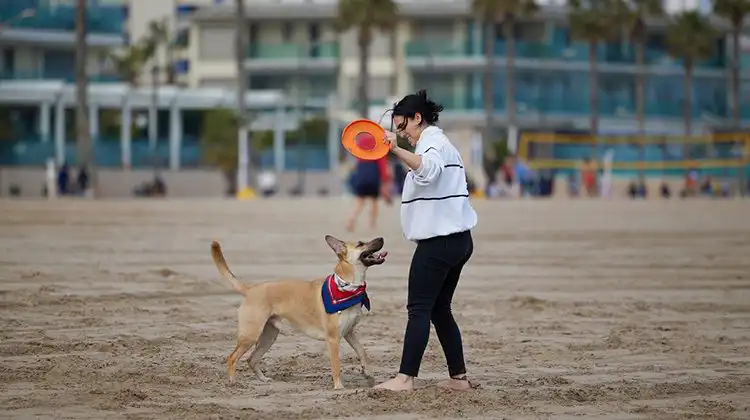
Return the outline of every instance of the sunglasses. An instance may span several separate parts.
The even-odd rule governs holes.
[[[394,104],[394,107],[385,111],[378,121],[378,125],[382,125],[382,119],[386,117],[389,112],[391,113],[391,119],[389,131],[397,133],[402,132],[406,129],[408,122],[405,117],[402,123],[397,125],[394,130],[394,123],[392,114],[395,108],[396,104]]]

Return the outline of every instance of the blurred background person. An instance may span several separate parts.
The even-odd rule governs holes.
[[[388,168],[388,157],[384,156],[383,158],[373,161],[358,159],[350,180],[352,190],[355,196],[355,204],[346,226],[347,232],[353,232],[356,227],[356,223],[359,216],[363,210],[366,202],[370,203],[370,228],[375,230],[378,216],[378,200],[385,190],[390,184],[390,171]],[[390,194],[384,196],[385,201],[390,203]]]

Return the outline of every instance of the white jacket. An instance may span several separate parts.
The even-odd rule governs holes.
[[[422,162],[420,167],[407,173],[402,194],[401,209],[401,223],[405,238],[414,241],[465,231],[473,228],[477,223],[477,215],[470,203],[464,164],[460,154],[441,129],[435,126],[431,126],[424,129],[416,146],[415,153],[422,157]]]

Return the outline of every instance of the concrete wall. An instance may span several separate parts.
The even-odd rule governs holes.
[[[163,171],[162,176],[166,183],[169,197],[222,197],[226,188],[224,176],[217,170],[184,170],[182,171]],[[128,171],[103,169],[98,171],[100,196],[109,198],[126,197],[131,197],[133,188],[143,182],[152,179],[153,173],[149,170],[134,170]],[[20,185],[22,197],[41,197],[41,193],[45,183],[45,170],[41,168],[9,168],[0,168],[0,196],[8,196],[10,185]],[[323,187],[327,188],[331,194],[341,194],[341,183],[337,175],[329,173],[306,173],[305,184],[306,194],[316,194],[319,189]],[[297,184],[297,172],[287,172],[282,174],[278,181],[281,193],[285,193]],[[74,168],[73,177],[77,173]]]

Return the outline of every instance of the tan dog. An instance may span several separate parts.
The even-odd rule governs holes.
[[[370,266],[382,264],[388,252],[379,253],[384,243],[383,238],[377,238],[365,243],[346,243],[331,236],[325,236],[326,241],[339,258],[333,274],[327,278],[308,281],[283,280],[250,285],[242,284],[228,267],[218,242],[213,241],[211,249],[212,257],[221,275],[231,282],[235,289],[245,296],[238,310],[238,333],[236,349],[226,359],[230,382],[234,381],[237,361],[252,347],[256,346],[248,360],[249,366],[260,380],[269,381],[259,367],[260,360],[277,339],[282,321],[286,321],[297,330],[313,338],[326,341],[330,356],[334,389],[343,389],[340,374],[340,362],[339,349],[342,336],[354,350],[360,361],[363,374],[367,375],[367,356],[354,331],[363,311],[362,306],[366,303],[360,303],[355,299],[329,300],[323,303],[328,288],[337,288],[332,293],[339,295],[364,292],[366,271]],[[339,306],[331,307],[332,302],[339,302]]]

